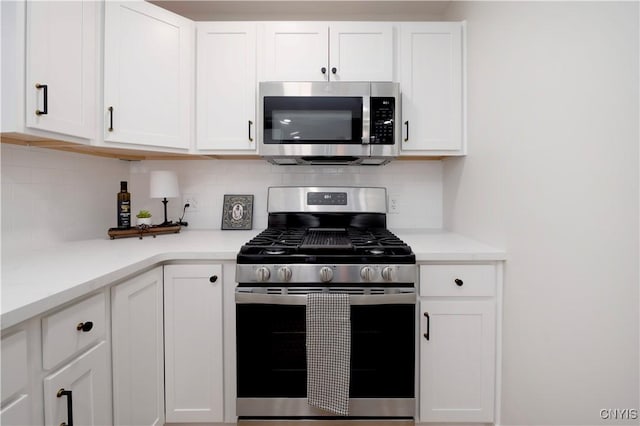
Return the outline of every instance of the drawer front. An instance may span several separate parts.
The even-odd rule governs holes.
[[[51,369],[65,359],[97,342],[105,337],[106,321],[106,299],[104,293],[100,293],[85,300],[56,313],[42,319],[43,347],[43,369]]]
[[[1,342],[1,398],[3,403],[13,396],[26,389],[28,385],[27,346],[27,334],[25,330],[21,330],[8,336],[3,336]]]
[[[420,296],[494,296],[496,291],[495,265],[422,265],[420,268]]]

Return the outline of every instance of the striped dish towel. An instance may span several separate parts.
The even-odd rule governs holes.
[[[307,396],[309,405],[340,415],[348,415],[349,405],[351,334],[349,294],[310,293],[307,295],[306,308],[307,381]]]

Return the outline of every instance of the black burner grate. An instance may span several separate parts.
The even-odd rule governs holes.
[[[300,246],[301,249],[328,248],[336,248],[340,249],[351,248],[352,244],[347,232],[344,228],[323,228],[313,229],[314,228],[308,230]]]

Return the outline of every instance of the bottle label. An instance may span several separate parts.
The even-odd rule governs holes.
[[[118,228],[128,228],[131,226],[130,215],[131,217],[130,208],[130,201],[118,201]]]

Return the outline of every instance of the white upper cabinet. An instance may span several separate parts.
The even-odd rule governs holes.
[[[186,150],[190,147],[192,129],[194,50],[195,24],[191,21],[145,1],[107,1],[105,5],[104,107],[104,141],[138,145],[144,147],[176,148]]]
[[[96,136],[97,64],[99,48],[98,37],[100,10],[100,3],[93,1],[68,1],[64,2],[28,1],[27,5],[26,18],[25,123],[27,127],[89,139]]]
[[[363,22],[359,23],[332,23],[330,29],[330,45],[329,50],[330,80],[339,81],[392,81],[394,60],[393,51],[393,23]]]
[[[393,81],[393,23],[363,22],[326,23],[318,22],[287,22],[285,23],[266,23],[264,30],[264,67],[260,79],[266,81]]]
[[[328,77],[328,25],[324,23],[304,22],[287,22],[283,23],[265,23],[263,40],[264,56],[264,68],[260,79],[264,81],[326,81]]]
[[[426,22],[422,23],[400,23],[400,80],[402,96],[403,135],[401,148],[403,155],[465,155],[464,130],[463,38],[464,24],[459,22]]]
[[[255,151],[256,147],[256,46],[256,24],[237,22],[214,22],[197,24],[197,124],[196,145],[198,150],[245,151]]]

